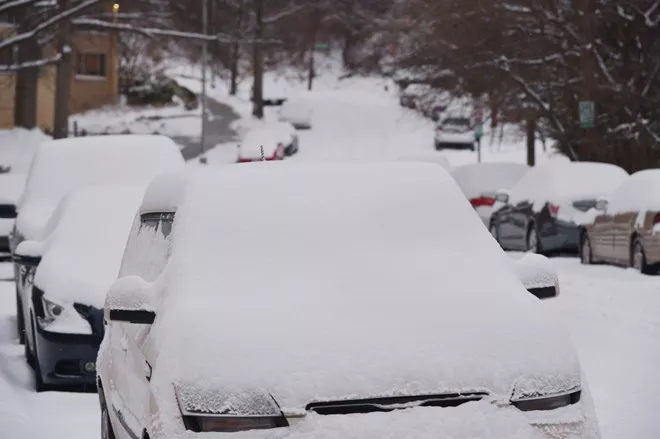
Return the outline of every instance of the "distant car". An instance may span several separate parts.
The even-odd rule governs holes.
[[[302,103],[293,101],[288,101],[283,103],[278,113],[278,117],[281,122],[287,122],[293,125],[297,129],[301,130],[306,129],[311,129],[312,125],[312,111],[310,107]]]
[[[490,218],[496,201],[495,197],[498,190],[505,189],[511,189],[525,174],[530,169],[527,165],[515,163],[497,162],[492,163],[485,163],[469,164],[458,167],[453,170],[452,175],[463,192],[486,225],[490,225]]]
[[[592,217],[583,227],[580,242],[581,263],[588,264],[602,262],[631,267],[644,274],[655,274],[660,267],[660,169],[651,169],[638,172],[625,179],[617,189],[597,201],[592,212]]]
[[[450,93],[443,90],[430,89],[428,94],[420,96],[418,100],[419,104],[419,109],[425,117],[437,122],[442,114],[449,106],[452,101],[452,97]]]
[[[414,83],[416,84],[411,84],[406,87],[401,91],[399,99],[400,99],[400,105],[406,108],[414,109],[418,109],[421,99],[430,92],[431,88],[428,84],[420,84]]]
[[[590,394],[568,334],[522,285],[513,266],[476,217],[451,177],[430,164],[412,163],[314,165],[279,163],[268,166],[229,166],[221,172],[206,168],[157,178],[148,189],[127,245],[118,280],[109,288],[104,308],[107,325],[98,360],[98,383],[103,437],[160,439],[206,437],[294,438],[357,437],[371,438],[444,437],[450,427],[451,437],[490,437],[598,439],[599,433]],[[156,221],[163,234],[148,234],[146,220]]]
[[[529,251],[542,254],[558,252],[578,252],[580,237],[580,226],[585,213],[595,206],[597,198],[603,194],[610,193],[624,182],[629,175],[622,168],[610,164],[586,162],[562,162],[532,168],[509,190],[498,191],[496,198],[498,202],[492,215],[489,227],[492,234],[505,249]]]
[[[9,236],[13,227],[14,219],[16,215],[16,204],[19,200],[25,186],[26,176],[23,174],[7,172],[9,173],[0,173],[0,253],[10,253]]]
[[[427,152],[419,152],[415,154],[411,153],[409,154],[401,155],[398,159],[399,161],[410,162],[420,162],[433,163],[439,165],[448,172],[452,172],[452,167],[449,161],[446,156],[441,153],[433,151]]]
[[[185,163],[178,146],[168,137],[152,135],[109,135],[81,137],[49,141],[42,144],[36,150],[28,175],[24,191],[16,206],[17,215],[9,240],[12,255],[22,240],[38,240],[43,238],[43,229],[62,197],[72,190],[89,185],[117,182],[128,182],[152,178],[162,172],[183,168]],[[24,341],[24,322],[22,318],[26,311],[20,308],[28,306],[27,299],[22,297],[22,287],[25,280],[26,267],[15,261],[14,272],[17,294],[17,320],[19,340]],[[0,211],[0,217],[4,217]]]
[[[474,128],[470,119],[466,117],[448,117],[436,124],[434,140],[436,150],[448,148],[466,149],[475,150],[475,137]]]
[[[280,122],[267,122],[255,126],[248,130],[238,145],[238,155],[237,162],[242,163],[260,161],[284,160],[285,156],[294,154],[298,151],[299,145],[299,139],[296,131],[290,123]]]
[[[24,241],[18,246],[15,255],[23,264],[30,267],[24,287],[26,302],[24,319],[26,332],[25,354],[28,363],[34,368],[36,388],[39,392],[55,387],[84,386],[95,387],[97,350],[104,334],[103,306],[107,289],[116,278],[127,239],[146,187],[146,183],[141,185],[115,185],[91,186],[75,190],[63,198],[46,227],[48,234],[41,241]],[[144,227],[155,233],[161,233],[147,220]]]

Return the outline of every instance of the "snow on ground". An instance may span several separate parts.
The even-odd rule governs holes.
[[[27,173],[34,153],[38,145],[45,141],[49,140],[52,138],[37,129],[33,130],[27,130],[18,128],[7,130],[0,130],[0,166],[11,166],[11,172]]]

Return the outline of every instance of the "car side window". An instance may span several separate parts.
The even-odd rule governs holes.
[[[119,277],[135,275],[148,282],[155,280],[161,273],[165,267],[169,258],[170,252],[171,236],[174,214],[170,213],[147,213],[136,217],[127,244],[119,273]]]

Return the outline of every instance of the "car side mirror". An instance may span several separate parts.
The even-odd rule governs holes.
[[[608,200],[603,198],[599,198],[596,202],[595,207],[595,209],[601,212],[607,212]]]
[[[498,191],[497,191],[495,195],[495,199],[496,201],[504,204],[508,204],[510,196],[509,195],[508,191],[502,190]]]
[[[151,285],[146,282],[142,279],[136,276],[129,276],[117,280],[111,287],[107,294],[104,307],[104,317],[107,322],[122,322],[136,324],[143,324],[150,325],[154,322],[156,315],[153,305],[153,301]]]
[[[522,258],[513,262],[515,271],[522,284],[524,285],[528,292],[541,299],[547,299],[559,296],[559,278],[549,259],[541,255],[530,253],[526,253]]]
[[[23,266],[36,267],[40,263],[43,251],[43,243],[41,242],[28,240],[20,243],[17,247],[12,256],[12,260],[16,263]]]
[[[12,204],[0,204],[0,219],[15,219],[17,215],[16,205]]]

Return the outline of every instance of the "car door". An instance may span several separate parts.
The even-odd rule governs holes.
[[[606,213],[596,216],[592,225],[588,228],[588,232],[591,246],[593,259],[609,262],[613,260],[614,229],[613,217]]]
[[[527,250],[527,237],[526,235],[528,226],[533,214],[532,209],[532,202],[528,200],[521,200],[512,209],[510,218],[511,230],[511,248],[518,250]]]
[[[492,219],[493,224],[496,228],[496,232],[498,237],[498,240],[503,248],[509,248],[511,243],[511,226],[510,222],[511,218],[511,212],[514,207],[509,204],[503,206],[493,214]]]
[[[612,256],[613,262],[623,265],[627,265],[630,261],[631,241],[630,241],[637,224],[643,225],[645,218],[645,212],[626,211],[626,212],[616,213],[613,217],[613,239]]]

